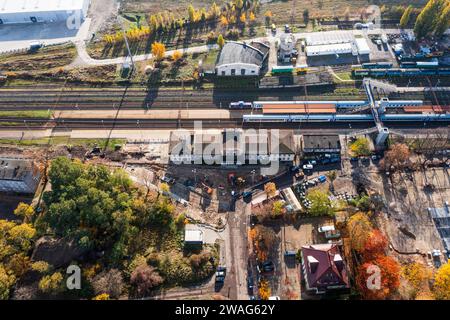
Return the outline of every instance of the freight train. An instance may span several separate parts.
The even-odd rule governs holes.
[[[450,68],[433,69],[413,68],[394,68],[390,69],[359,69],[353,70],[353,76],[357,78],[362,77],[369,77],[367,76],[376,77],[384,77],[388,76],[399,77],[428,76],[432,76],[434,75],[441,76],[450,76]]]

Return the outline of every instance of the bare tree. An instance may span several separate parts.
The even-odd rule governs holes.
[[[137,267],[133,272],[130,279],[131,283],[136,286],[137,292],[140,296],[142,296],[148,293],[150,289],[159,286],[163,282],[163,278],[159,274],[154,268],[146,264],[142,264]]]
[[[107,270],[102,272],[95,276],[92,282],[93,287],[96,295],[104,294],[108,294],[112,298],[119,298],[123,290],[124,286],[122,274],[119,270],[115,269]]]

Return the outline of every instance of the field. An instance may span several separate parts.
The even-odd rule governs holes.
[[[42,71],[52,71],[70,64],[76,58],[76,50],[74,45],[60,45],[58,46],[52,46],[44,48],[35,53],[31,54],[25,52],[9,54],[0,56],[0,70],[6,73],[22,73],[31,74]]]
[[[348,14],[350,18],[359,18],[361,14],[361,9],[370,5],[401,6],[413,5],[419,7],[424,5],[427,1],[421,0],[406,1],[402,0],[398,1],[390,0],[381,1],[377,0],[308,0],[304,1],[292,0],[271,0],[261,4],[259,21],[264,21],[264,11],[271,10],[274,16],[273,19],[275,23],[293,23],[297,24],[303,21],[303,13],[305,9],[309,10],[309,14],[310,18],[319,18],[342,17]],[[122,13],[140,13],[155,14],[166,10],[185,17],[188,5],[192,3],[195,8],[204,8],[208,9],[215,1],[217,5],[223,5],[226,1],[216,0],[195,0],[191,1],[185,0],[164,0],[156,2],[151,2],[143,0],[128,0],[123,3]]]

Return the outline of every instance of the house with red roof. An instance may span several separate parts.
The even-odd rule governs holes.
[[[346,265],[339,248],[336,244],[318,244],[316,245],[303,246],[301,250],[302,262],[302,269],[305,281],[306,289],[309,293],[320,294],[324,294],[333,290],[347,290],[350,288],[348,275]]]

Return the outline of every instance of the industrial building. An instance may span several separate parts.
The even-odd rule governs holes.
[[[269,54],[270,47],[262,42],[253,42],[249,44],[239,42],[230,41],[226,42],[221,51],[216,64],[216,76],[259,76],[265,65]]]
[[[305,53],[309,57],[320,56],[343,55],[348,54],[354,56],[368,56],[371,51],[369,45],[364,37],[357,37],[350,31],[331,31],[329,32],[317,32],[309,34],[305,39],[306,45]]]
[[[66,21],[70,18],[75,16],[81,20],[85,20],[91,0],[0,0],[0,24],[44,23]]]
[[[297,57],[296,42],[296,40],[293,34],[282,34],[280,38],[280,40],[278,52],[278,61],[284,63],[288,63],[292,61],[292,58]]]

